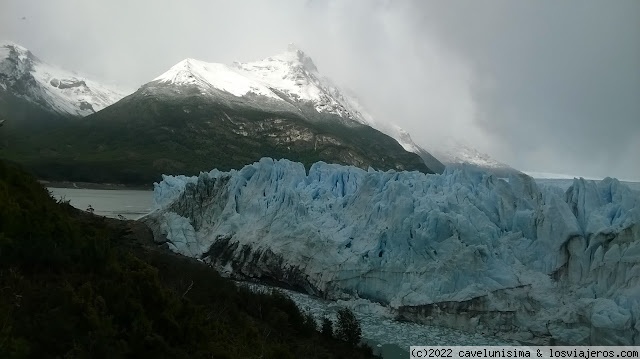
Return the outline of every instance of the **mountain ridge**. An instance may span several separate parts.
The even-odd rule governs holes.
[[[226,64],[214,63],[188,58],[179,62],[134,92],[154,96],[161,93],[167,96],[193,96],[209,103],[213,100],[231,108],[245,107],[287,117],[300,117],[317,124],[337,123],[352,128],[357,128],[362,125],[368,126],[394,139],[404,150],[419,155],[429,170],[441,174],[446,165],[455,165],[467,161],[480,168],[502,176],[509,172],[516,171],[505,165],[484,166],[489,162],[476,163],[477,157],[470,156],[467,152],[477,152],[467,146],[455,154],[448,150],[431,152],[414,142],[406,131],[396,125],[377,121],[364,108],[354,96],[340,89],[328,78],[321,75],[311,57],[291,43],[286,51],[255,61]],[[5,117],[16,117],[15,108],[25,107],[25,103],[15,104],[18,99],[33,103],[52,114],[43,116],[40,111],[35,111],[37,118],[62,117],[93,119],[89,115],[113,105],[129,96],[122,92],[108,96],[92,95],[92,89],[103,89],[86,78],[60,70],[41,61],[25,48],[19,45],[5,42],[1,45],[0,58],[0,101],[7,104],[0,107]],[[382,169],[406,169],[411,167],[378,165]],[[19,117],[33,117],[33,111],[19,111]],[[168,85],[174,86],[172,90],[157,90]],[[359,164],[342,161],[341,164]],[[304,158],[295,158],[300,161],[307,162]],[[253,155],[252,161],[260,158]],[[331,160],[325,157],[318,160]]]
[[[429,151],[414,142],[406,131],[393,124],[377,122],[353,96],[342,91],[328,78],[321,75],[311,57],[291,43],[284,52],[260,60],[247,62],[234,62],[230,64],[211,63],[187,57],[151,81],[178,82],[175,77],[181,73],[187,78],[194,72],[190,68],[199,67],[206,71],[195,71],[203,84],[229,92],[237,96],[246,95],[250,92],[267,97],[280,105],[282,111],[304,113],[311,119],[315,117],[308,108],[301,108],[294,104],[295,100],[308,101],[317,112],[338,115],[348,126],[352,121],[370,126],[394,138],[405,150],[418,154],[428,167],[440,173],[444,170],[444,163],[451,165],[469,163],[479,168],[504,176],[506,172],[515,170],[490,158],[484,154],[478,163],[478,151],[467,146],[445,147]],[[7,90],[12,90],[14,95],[31,102],[58,116],[84,117],[100,110],[120,100],[132,92],[100,84],[85,77],[47,64],[35,56],[26,48],[10,41],[2,41],[0,45],[0,97],[10,97]],[[196,83],[193,75],[189,80],[183,83]],[[251,85],[242,91],[242,84]],[[231,75],[232,79],[224,79],[225,75]],[[218,80],[213,75],[223,75]],[[213,73],[205,70],[213,68]],[[3,102],[13,102],[10,98]],[[97,94],[92,96],[94,88]]]
[[[352,126],[356,123],[369,126],[395,139],[406,151],[418,154],[429,168],[441,174],[445,167],[438,159],[413,141],[408,133],[396,125],[384,124],[375,121],[355,98],[340,90],[329,78],[322,76],[311,58],[293,44],[289,44],[287,51],[261,60],[249,62],[235,62],[231,65],[212,63],[191,59],[186,59],[175,65],[170,70],[155,78],[154,81],[188,83],[192,84],[205,83],[205,87],[212,87],[241,96],[251,93],[268,97],[285,108],[292,105],[312,119],[316,117],[313,111],[294,105],[298,100],[311,105],[317,113],[337,115],[345,125]],[[214,78],[210,81],[199,81],[195,80],[212,77],[200,70],[210,68],[217,73],[224,71],[227,76],[241,79],[243,84],[229,88],[229,83]],[[183,77],[182,81],[176,81],[177,77]],[[193,76],[188,75],[195,72]],[[283,100],[286,104],[279,101]]]
[[[65,116],[82,117],[98,111],[112,104],[125,96],[126,92],[97,82],[63,69],[48,64],[39,59],[26,48],[14,43],[6,41],[0,44],[0,88],[4,91],[10,92],[47,110]]]
[[[156,78],[151,82],[170,83],[180,85],[195,85],[207,91],[212,88],[224,91],[238,97],[246,96],[250,94],[266,97],[285,107],[289,104],[295,103],[308,104],[319,114],[337,115],[348,125],[352,121],[369,126],[373,125],[354,105],[355,101],[342,93],[328,78],[321,76],[311,58],[291,43],[285,52],[256,61],[250,62],[235,62],[230,65],[212,62],[207,62],[190,58],[184,59]],[[315,115],[307,109],[297,104],[298,110],[308,116]]]

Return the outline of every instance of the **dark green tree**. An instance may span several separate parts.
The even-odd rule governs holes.
[[[313,316],[310,312],[307,312],[303,314],[304,318],[304,322],[302,327],[301,332],[306,335],[312,335],[313,333],[317,332],[318,328],[317,329],[317,324]]]
[[[349,308],[343,308],[338,311],[338,318],[335,333],[337,338],[355,346],[360,342],[362,334],[360,324],[354,314]]]
[[[322,320],[321,329],[321,333],[324,337],[329,338],[333,337],[333,324],[332,322],[329,318],[325,317]]]

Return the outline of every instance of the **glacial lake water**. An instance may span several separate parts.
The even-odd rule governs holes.
[[[79,209],[86,210],[90,205],[94,210],[94,214],[113,218],[117,218],[119,214],[128,219],[137,219],[146,214],[152,209],[152,205],[153,191],[147,190],[111,190],[89,189],[65,188],[53,188],[49,187],[48,189],[56,199],[68,200],[71,205]]]
[[[345,301],[330,301],[291,291],[279,289],[283,291],[293,299],[302,310],[310,312],[319,320],[323,317],[335,318],[338,309],[345,306],[352,309],[361,322],[364,338],[378,351],[382,351],[383,358],[408,358],[409,345],[518,345],[518,342],[502,340],[491,336],[420,324],[396,321],[388,309],[378,304],[361,299]],[[106,190],[63,188],[48,188],[55,198],[67,200],[75,207],[85,210],[90,204],[96,214],[117,218],[119,214],[128,219],[137,219],[151,210],[153,205],[153,191],[135,190]],[[565,190],[572,184],[573,180],[561,179],[537,179],[536,183],[561,187]],[[250,286],[253,290],[270,290],[274,288],[259,284],[239,283]],[[640,182],[624,182],[635,190],[640,191]]]

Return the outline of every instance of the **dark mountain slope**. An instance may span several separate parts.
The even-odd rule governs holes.
[[[163,173],[195,174],[215,168],[226,170],[242,167],[263,157],[286,158],[309,165],[317,161],[354,165],[365,168],[430,171],[417,154],[407,152],[392,138],[370,127],[358,124],[346,125],[338,119],[325,118],[321,121],[309,121],[296,113],[259,109],[241,102],[231,103],[200,95],[196,91],[167,94],[173,89],[155,89],[151,92],[144,88],[109,107],[80,121],[60,121],[57,128],[34,132],[20,145],[9,144],[1,149],[9,158],[19,161],[40,177],[53,180],[68,180],[92,182],[111,182],[136,184],[156,182]],[[7,139],[0,132],[0,139]]]

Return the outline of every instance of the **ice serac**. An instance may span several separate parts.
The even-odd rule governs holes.
[[[126,91],[107,86],[43,62],[36,57],[27,49],[19,45],[9,42],[1,42],[0,47],[0,91],[7,91],[21,98],[39,105],[47,110],[64,115],[79,116],[86,116],[102,109],[121,99],[126,95]]]
[[[640,344],[640,196],[612,178],[598,183],[577,179],[566,193],[555,187],[539,186],[527,175],[513,175],[506,181],[480,171],[448,168],[442,175],[429,175],[417,172],[380,172],[318,162],[306,173],[303,164],[266,159],[232,172],[213,171],[194,177],[166,177],[154,186],[157,210],[146,217],[157,238],[179,253],[200,258],[236,275],[274,280],[326,297],[358,296],[391,305],[402,317],[473,330],[490,331],[528,341],[580,344]]]

